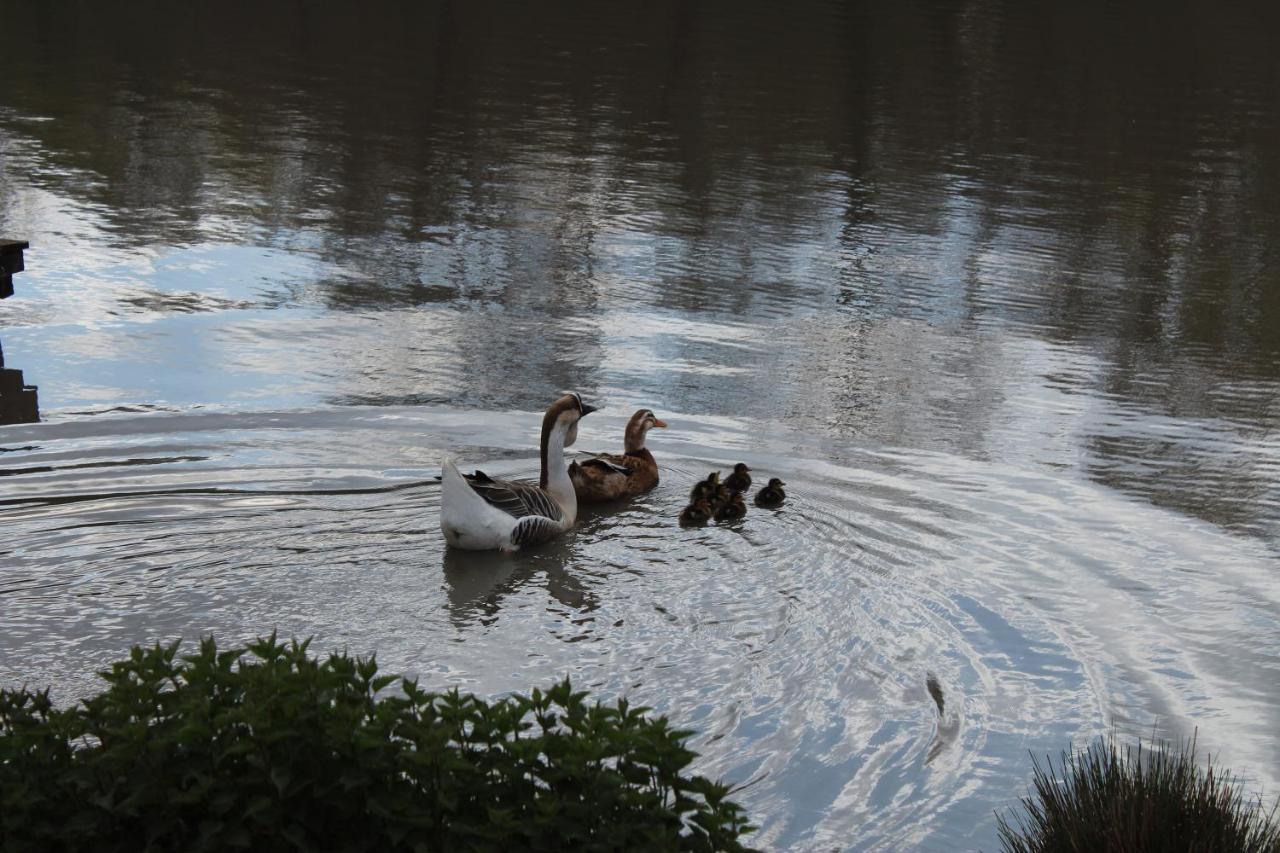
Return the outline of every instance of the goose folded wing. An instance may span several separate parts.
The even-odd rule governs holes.
[[[527,516],[538,516],[558,521],[563,520],[563,513],[560,507],[550,495],[533,484],[491,479],[481,472],[465,477],[472,489],[490,505],[516,518],[523,518]]]

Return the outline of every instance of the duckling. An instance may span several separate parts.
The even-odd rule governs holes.
[[[705,524],[712,516],[713,511],[707,500],[697,500],[684,508],[679,517],[680,526],[693,526]]]
[[[751,469],[744,463],[737,463],[734,467],[733,472],[724,481],[726,486],[736,492],[744,492],[750,488],[752,481],[749,473]]]
[[[706,479],[698,481],[694,486],[690,495],[690,504],[694,503],[700,500],[709,499],[715,495],[717,490],[720,485],[720,475],[717,470],[708,475]]]
[[[786,484],[777,477],[770,479],[767,485],[758,492],[755,498],[755,502],[759,507],[773,508],[779,506],[785,501],[786,496],[783,488]]]
[[[747,508],[741,492],[733,492],[728,501],[716,509],[714,517],[716,521],[723,521],[739,519],[745,516]]]

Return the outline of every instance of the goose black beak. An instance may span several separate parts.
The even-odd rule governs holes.
[[[580,416],[583,417],[593,412],[598,411],[598,407],[591,406],[584,403],[581,405],[581,409]]]

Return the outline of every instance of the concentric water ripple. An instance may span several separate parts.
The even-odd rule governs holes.
[[[94,690],[94,671],[136,641],[215,632],[228,642],[273,629],[380,656],[387,667],[493,694],[570,675],[603,696],[632,695],[697,730],[703,768],[736,781],[770,849],[990,849],[993,815],[1025,790],[1030,757],[1101,732],[1190,734],[1255,786],[1280,787],[1280,429],[1280,105],[1274,96],[1276,4],[1166,3],[1157,30],[1141,5],[983,2],[635,4],[588,11],[578,5],[313,1],[245,6],[255,26],[225,28],[225,1],[158,15],[148,4],[28,4],[9,16],[0,64],[0,236],[31,241],[16,297],[0,303],[5,358],[39,386],[44,425],[0,428],[0,682],[52,683],[63,700]],[[588,513],[571,536],[518,558],[442,552],[436,521],[441,453],[499,474],[533,475],[536,411],[567,387],[610,407],[587,421],[583,446],[615,449],[626,411],[655,406],[673,425],[656,439],[664,484],[637,502]],[[693,480],[741,459],[790,483],[791,501],[738,523],[681,531],[673,521]]]
[[[489,694],[526,689],[567,674],[602,697],[628,695],[696,731],[702,769],[744,786],[739,796],[762,827],[756,842],[773,849],[992,847],[994,814],[1024,792],[1031,752],[1049,752],[1116,727],[1127,735],[1200,733],[1201,742],[1270,791],[1280,782],[1279,602],[1268,580],[1274,565],[1259,545],[1086,483],[943,454],[828,447],[828,461],[724,449],[746,445],[741,423],[669,415],[674,428],[653,440],[664,470],[659,489],[633,502],[585,511],[578,529],[557,543],[516,556],[444,552],[438,529],[438,459],[444,448],[496,475],[534,476],[527,435],[533,412],[478,416],[453,410],[351,410],[230,419],[216,414],[98,419],[7,432],[0,493],[11,550],[3,574],[2,683],[52,684],[63,702],[94,689],[92,673],[136,641],[215,633],[228,642],[272,630],[378,656],[386,668]],[[681,530],[674,519],[697,478],[746,460],[759,482],[780,475],[791,497],[778,511],[753,507],[742,521]],[[624,421],[618,414],[594,416],[581,446],[610,447]],[[778,433],[754,438],[762,446],[800,445]],[[941,714],[926,686],[932,678],[941,689]]]

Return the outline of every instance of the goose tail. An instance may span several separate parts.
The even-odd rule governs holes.
[[[491,507],[472,487],[458,469],[454,459],[445,456],[442,462],[442,479],[440,509],[440,526],[447,544],[453,547],[471,550],[489,550],[503,547],[509,543],[510,528],[514,523],[514,519]]]

